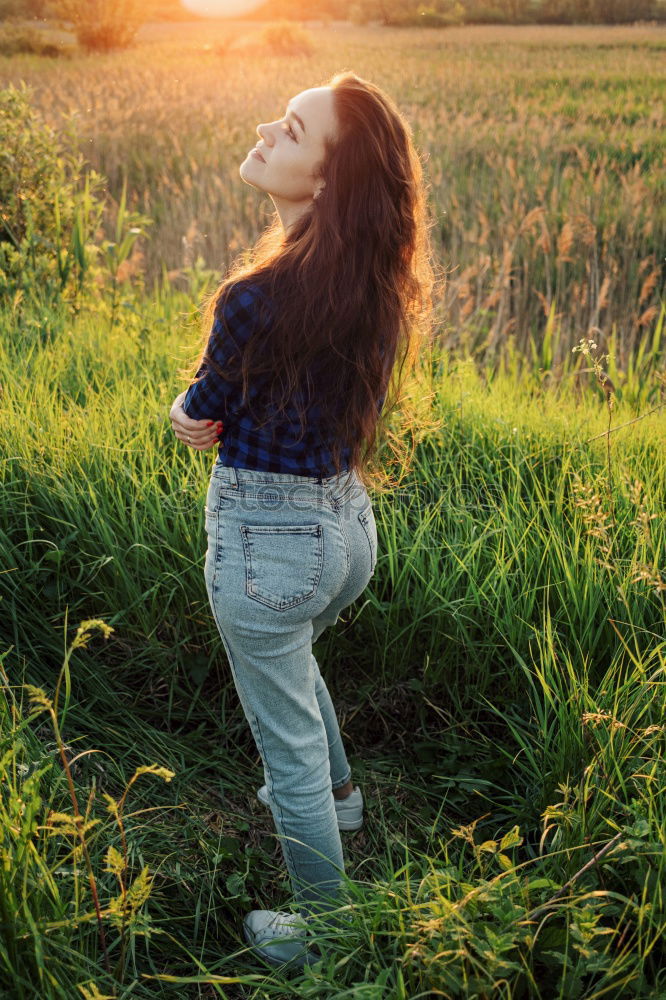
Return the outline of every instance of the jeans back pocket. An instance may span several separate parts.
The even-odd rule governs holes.
[[[261,525],[240,525],[245,559],[247,596],[276,610],[282,611],[292,608],[314,596],[320,580],[323,566],[323,530],[321,524],[291,526]]]

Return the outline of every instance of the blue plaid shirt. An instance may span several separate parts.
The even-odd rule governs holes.
[[[335,474],[332,452],[332,443],[322,418],[321,409],[315,398],[311,405],[303,437],[299,443],[300,421],[293,399],[278,421],[256,428],[246,406],[242,405],[242,386],[226,381],[203,363],[195,375],[199,380],[188,388],[183,404],[186,415],[193,419],[221,420],[223,424],[217,460],[228,466],[325,478]],[[208,354],[221,367],[226,366],[236,350],[240,353],[257,327],[256,305],[262,292],[245,278],[237,282],[228,296],[224,307],[218,305],[208,345]],[[342,450],[341,460],[343,472],[349,468],[350,450],[348,446]],[[222,309],[227,328],[236,343],[231,343],[217,312]],[[254,403],[257,393],[256,387],[249,386],[250,399]],[[379,413],[385,399],[385,392],[378,401]],[[303,407],[307,398],[303,395],[298,396]]]

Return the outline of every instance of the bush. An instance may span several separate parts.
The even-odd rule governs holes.
[[[545,21],[571,23],[628,23],[638,20],[650,18],[656,11],[657,5],[651,0],[544,0],[539,14]]]
[[[7,19],[21,16],[20,0],[0,0],[0,21]]]
[[[95,195],[103,179],[93,172],[88,176],[84,193],[79,191],[84,161],[80,153],[69,150],[38,116],[30,105],[31,90],[22,80],[20,90],[11,86],[0,92],[0,234],[0,297],[8,294],[21,296],[39,294],[42,300],[52,301],[62,295],[78,267],[79,285],[87,269],[86,244],[89,230],[95,231],[104,208]]]
[[[16,306],[32,301],[48,307],[74,300],[74,310],[78,311],[82,292],[111,280],[112,291],[112,317],[114,322],[120,285],[137,274],[128,259],[136,242],[153,219],[126,207],[126,180],[115,214],[113,239],[105,240],[102,223],[106,207],[104,193],[105,179],[93,170],[86,170],[72,122],[66,118],[60,139],[38,116],[30,104],[31,89],[22,80],[20,90],[11,86],[0,93],[0,299],[11,298]]]
[[[467,15],[468,23],[475,23],[505,25],[513,22],[507,10],[491,3],[471,3],[467,9]]]
[[[0,20],[13,17],[19,19],[40,18],[48,16],[48,12],[47,7],[50,0],[0,0]]]
[[[450,10],[443,11],[422,5],[417,8],[418,24],[425,26],[440,27],[453,26],[463,24],[465,20],[465,11],[460,3],[456,3]]]
[[[270,49],[273,54],[282,55],[310,55],[314,49],[314,42],[311,33],[297,24],[285,20],[266,26],[261,34],[261,41]]]
[[[0,27],[0,55],[10,56],[23,53],[30,53],[50,57],[57,57],[65,54],[65,50],[54,43],[47,41],[40,31],[30,26],[20,26],[16,24],[8,24]]]
[[[437,7],[427,6],[422,3],[416,8],[402,10],[389,13],[384,23],[400,27],[418,26],[423,27],[446,27],[464,24],[466,19],[465,9],[460,2],[456,2]]]
[[[53,0],[52,7],[55,14],[72,22],[74,32],[79,44],[88,51],[103,51],[130,46],[140,26],[148,20],[154,12],[154,0]]]

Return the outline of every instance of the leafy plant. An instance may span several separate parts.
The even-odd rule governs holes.
[[[85,247],[94,236],[101,220],[104,204],[100,197],[105,180],[93,170],[85,173],[83,156],[77,150],[72,130],[73,118],[66,122],[62,136],[56,135],[31,106],[32,89],[22,81],[19,89],[11,85],[0,93],[0,268],[0,295],[38,300],[46,305],[66,296],[72,287],[82,287],[89,266]]]
[[[117,878],[119,893],[104,903],[92,851],[99,852],[97,842],[104,827],[101,818],[89,818],[95,794],[93,788],[84,812],[81,808],[72,769],[81,754],[69,759],[62,734],[70,702],[71,690],[70,661],[74,650],[86,646],[94,629],[100,630],[106,639],[115,630],[100,619],[82,621],[65,655],[53,699],[40,687],[24,683],[34,713],[21,722],[19,709],[7,700],[8,685],[0,695],[0,716],[3,720],[3,753],[0,757],[0,772],[6,792],[0,799],[0,828],[3,837],[0,873],[0,910],[3,922],[4,977],[9,971],[18,996],[27,995],[16,984],[31,978],[42,984],[41,996],[49,979],[43,952],[45,940],[64,946],[79,937],[91,920],[95,922],[107,975],[112,973],[105,926],[107,922],[120,933],[120,953],[112,976],[122,982],[129,936],[148,923],[142,908],[150,895],[151,883],[146,865],[130,883],[127,835],[123,812],[128,792],[138,777],[148,772],[170,782],[175,772],[156,765],[138,767],[119,798],[102,793],[118,828],[122,850],[109,843],[105,853],[105,870]],[[32,769],[20,759],[26,752],[24,729],[42,712],[46,712],[53,728],[57,753],[63,768],[72,812],[58,802],[45,813],[44,795],[56,796],[57,779],[49,791],[45,786],[55,766],[55,756],[44,767]],[[65,682],[65,702],[59,713],[59,699],[63,677]],[[63,858],[60,843],[71,840],[70,853]],[[69,892],[55,875],[71,876]],[[82,861],[87,878],[87,888],[80,878]],[[62,965],[65,947],[56,960]],[[3,669],[2,680],[8,681]]]

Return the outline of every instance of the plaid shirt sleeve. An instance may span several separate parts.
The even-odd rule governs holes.
[[[217,306],[206,352],[218,366],[225,367],[236,352],[240,353],[254,331],[256,324],[256,297],[249,287],[233,287],[224,306]],[[183,404],[183,410],[191,419],[227,420],[236,395],[240,393],[240,386],[225,380],[213,369],[202,363],[196,374],[198,381],[189,386]]]

